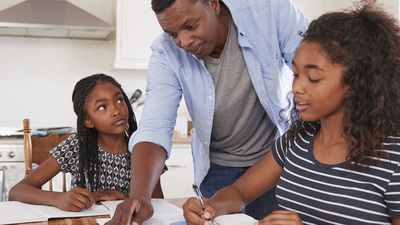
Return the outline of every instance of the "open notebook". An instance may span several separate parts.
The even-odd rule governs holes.
[[[47,221],[51,218],[62,218],[81,217],[92,216],[105,215],[109,215],[110,211],[102,205],[94,205],[88,209],[83,210],[79,212],[64,211],[56,207],[43,205],[36,205],[23,203],[15,201],[9,201],[7,202],[0,202],[0,224],[13,224],[17,223],[38,222]]]
[[[245,214],[231,214],[227,215],[222,215],[215,218],[215,220],[217,223],[217,225],[254,225],[255,221],[256,222],[258,221],[256,220],[250,216],[249,216]]]
[[[143,223],[143,225],[168,225],[174,222],[179,221],[184,221],[183,213],[182,209],[174,205],[163,199],[150,199],[154,209],[153,217]],[[111,214],[110,216],[112,217],[118,204],[122,202],[122,200],[117,201],[102,201],[102,204],[110,210]],[[108,218],[103,219],[96,219],[96,222],[100,225],[102,225],[111,219]]]

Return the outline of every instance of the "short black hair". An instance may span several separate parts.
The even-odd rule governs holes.
[[[156,14],[162,13],[165,9],[167,9],[168,8],[176,2],[176,0],[153,0],[151,1],[152,9]],[[194,3],[199,1],[206,5],[209,5],[209,1],[211,0],[188,0]]]

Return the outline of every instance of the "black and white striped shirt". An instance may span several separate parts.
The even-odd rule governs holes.
[[[294,211],[298,213],[304,224],[391,224],[391,217],[400,217],[400,134],[389,136],[384,140],[383,149],[375,150],[387,152],[381,159],[371,158],[372,164],[366,169],[361,171],[349,170],[347,162],[334,165],[328,165],[320,163],[313,157],[312,148],[314,137],[319,127],[313,127],[309,122],[304,122],[302,131],[291,141],[285,141],[286,135],[276,140],[272,147],[275,160],[284,169],[276,189],[276,195],[279,206],[286,210]]]

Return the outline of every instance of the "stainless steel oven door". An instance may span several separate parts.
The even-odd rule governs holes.
[[[25,170],[25,166],[24,162],[0,162],[0,167],[2,168],[3,174],[2,172],[3,177],[2,186],[2,192],[1,201],[8,201],[8,197],[9,191],[14,185],[24,178]]]

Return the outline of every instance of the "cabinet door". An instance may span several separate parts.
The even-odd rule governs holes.
[[[116,36],[116,57],[114,67],[120,69],[147,69],[149,60],[151,54],[151,50],[150,48],[151,44],[157,36],[161,34],[162,30],[151,7],[151,0],[142,0],[138,1],[130,0],[117,0],[117,19],[116,23],[117,27]]]
[[[193,197],[194,195],[192,188],[192,184],[194,183],[194,170],[192,156],[191,152],[190,143],[174,143],[172,149],[170,158],[166,162],[167,168],[168,166],[168,171],[161,175],[161,183],[165,199],[166,198],[184,198]]]

